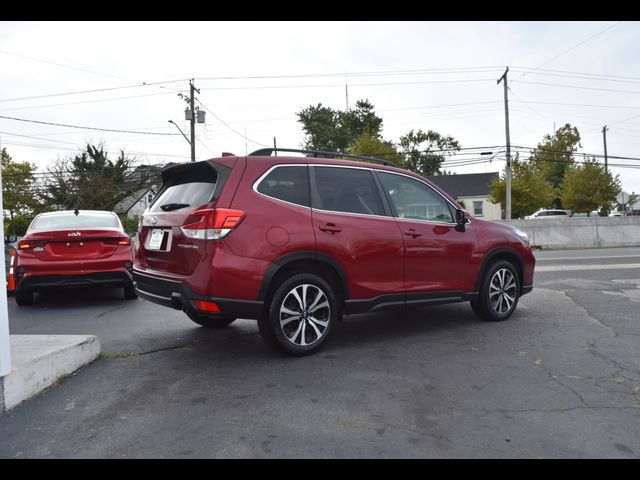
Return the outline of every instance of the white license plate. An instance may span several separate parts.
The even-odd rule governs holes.
[[[162,230],[152,230],[151,233],[148,244],[148,250],[159,250],[161,247],[165,232]]]

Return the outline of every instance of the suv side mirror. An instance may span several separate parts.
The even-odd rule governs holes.
[[[464,225],[468,222],[467,221],[464,211],[460,209],[457,209],[455,215],[456,225],[455,227],[456,231],[463,232],[466,230]]]

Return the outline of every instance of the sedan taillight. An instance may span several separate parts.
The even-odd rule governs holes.
[[[184,235],[189,238],[203,240],[213,240],[222,239],[238,226],[246,215],[245,211],[221,208],[215,208],[211,209],[204,209],[193,212],[190,216],[199,216],[203,217],[199,221],[182,226],[181,230]]]
[[[103,243],[113,245],[130,245],[131,243],[130,237],[126,236],[128,237],[120,237],[111,239],[107,239],[103,240]]]

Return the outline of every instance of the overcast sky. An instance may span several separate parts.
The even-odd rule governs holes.
[[[188,94],[188,79],[195,78],[199,104],[206,112],[206,123],[196,125],[196,156],[199,161],[228,152],[243,154],[277,142],[280,147],[300,148],[303,134],[295,112],[310,105],[321,104],[343,110],[358,100],[368,98],[383,121],[383,138],[396,142],[411,129],[433,130],[455,137],[467,151],[448,160],[444,168],[460,173],[503,171],[504,163],[505,122],[502,84],[496,84],[508,65],[511,144],[531,148],[566,122],[578,127],[583,140],[580,153],[603,155],[602,127],[606,124],[609,165],[640,166],[640,22],[594,21],[568,22],[67,22],[0,22],[0,116],[23,120],[0,118],[0,142],[14,160],[34,162],[41,168],[80,149],[87,142],[104,142],[109,151],[125,150],[145,164],[190,161],[190,146],[169,120],[174,120],[188,136],[188,125],[184,117],[185,104],[177,93]],[[640,169],[612,166],[626,191],[640,193]],[[163,135],[102,131],[70,126],[154,133]],[[21,120],[63,124],[68,126],[40,124]]]

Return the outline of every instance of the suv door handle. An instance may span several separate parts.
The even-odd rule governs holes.
[[[422,235],[412,228],[411,228],[403,232],[406,234],[404,235],[410,236],[413,238],[417,238],[421,236],[423,236]]]
[[[337,227],[334,223],[329,223],[319,226],[319,230],[333,234],[340,232],[341,232],[341,228]]]

